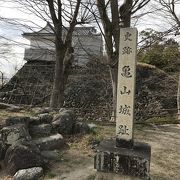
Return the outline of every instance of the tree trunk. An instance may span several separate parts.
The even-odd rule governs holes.
[[[132,8],[133,0],[125,0],[123,4],[120,8],[120,12],[122,21],[123,23],[123,27],[130,27],[131,21],[131,12]]]
[[[113,98],[112,100],[113,104],[112,104],[113,106],[112,109],[113,107],[112,112],[111,121],[115,121],[116,119],[116,110],[117,96],[117,79],[118,81],[117,77],[118,65],[116,65],[116,66],[112,68],[111,66],[109,69],[111,78],[112,86]]]
[[[180,73],[179,75],[178,87],[177,98],[177,108],[178,112],[177,117],[178,115],[178,120],[180,120]]]
[[[110,72],[112,84],[113,94],[113,111],[111,121],[115,121],[116,119],[116,115],[117,95],[118,71],[118,63],[119,59],[118,59],[117,55],[119,55],[119,40],[120,34],[119,29],[120,31],[119,24],[119,20],[116,10],[117,12],[117,1],[113,1],[111,2],[112,18],[113,16],[112,22],[112,26],[114,27],[112,31],[113,31],[113,35],[115,40],[115,48],[116,54],[113,55],[113,58],[111,53],[111,56],[109,53],[109,62],[113,62],[115,64],[114,66],[110,68]],[[124,1],[124,7],[125,7],[124,11],[125,10],[123,18],[123,23],[124,21],[123,27],[130,27],[131,19],[131,10],[130,10],[132,6],[132,0],[128,0]]]
[[[65,87],[64,80],[64,72],[63,70],[64,60],[66,49],[64,46],[59,44],[58,40],[57,39],[55,43],[56,53],[56,57],[55,72],[53,88],[50,101],[50,107],[55,108],[59,108],[63,106],[64,102],[64,91]]]

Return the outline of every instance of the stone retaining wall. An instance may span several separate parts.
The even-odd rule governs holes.
[[[68,81],[65,92],[65,101],[64,106],[75,110],[79,117],[83,117],[83,119],[88,120],[88,119],[101,121],[110,119],[112,107],[112,92],[111,83],[108,71],[108,67],[99,63],[90,63],[83,67],[74,66]],[[152,116],[163,116],[173,112],[173,108],[176,112],[176,101],[177,81],[170,76],[169,76],[164,72],[152,66],[145,64],[139,64],[137,67],[136,94],[136,107],[135,116],[137,121],[144,120]],[[54,72],[54,62],[27,62],[18,72],[0,92],[0,100],[3,102],[21,105],[26,104],[36,106],[48,106],[52,87]]]

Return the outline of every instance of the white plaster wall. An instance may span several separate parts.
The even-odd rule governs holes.
[[[74,55],[76,64],[80,65],[84,65],[94,56],[102,56],[103,47],[103,43],[101,35],[93,34],[90,31],[88,34],[88,31],[83,29],[84,30],[79,30],[78,28],[78,31],[75,31],[74,34],[72,41],[72,45],[74,48]],[[47,36],[46,38],[39,36],[32,36],[28,38],[30,41],[30,46],[31,51],[29,51],[27,50],[25,55],[28,55],[28,52],[32,54],[33,53],[32,49],[47,49],[54,50],[54,37],[52,36]],[[37,52],[34,51],[34,55],[30,57],[32,57],[35,59]],[[25,57],[23,58],[26,59],[30,60],[29,58]],[[37,58],[40,59],[40,57]]]
[[[54,43],[50,40],[46,39],[32,38],[31,41],[30,45],[32,49],[54,49]]]

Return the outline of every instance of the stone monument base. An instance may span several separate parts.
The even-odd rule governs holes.
[[[99,146],[95,149],[97,150],[96,154],[94,158],[94,167],[97,171],[106,172],[110,172],[127,175],[140,177],[144,179],[150,179],[150,173],[149,175],[150,170],[150,166],[151,148],[148,144],[142,143],[135,143],[132,149],[128,149],[124,148],[116,147],[116,140],[114,139],[108,139],[110,140],[105,140],[101,142]]]

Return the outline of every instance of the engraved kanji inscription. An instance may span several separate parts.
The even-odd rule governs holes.
[[[129,135],[128,131],[130,130],[127,128],[127,125],[120,125],[118,126],[118,130],[117,134],[124,135]]]
[[[131,54],[132,52],[132,48],[127,46],[128,47],[123,47],[122,52],[123,56],[125,54]]]
[[[121,105],[119,109],[119,113],[121,114],[130,116],[131,114],[130,113],[130,109],[131,107],[127,105]]]
[[[123,90],[121,91],[120,92],[121,95],[128,94],[128,96],[131,92],[129,89],[128,91],[126,86],[123,86]]]
[[[137,50],[137,30],[134,28],[121,28],[120,31],[120,39],[119,52],[118,73],[117,89],[116,118],[116,139],[117,139],[116,143],[117,147],[128,147],[126,148],[132,147],[133,143],[133,125],[134,121],[135,101],[136,86],[135,88],[136,78],[136,66],[137,60],[136,62]]]
[[[122,73],[121,74],[122,76],[127,78],[131,78],[132,76],[130,72],[130,70],[131,70],[129,66],[124,66],[122,69]]]
[[[130,37],[133,35],[129,32],[126,32],[124,41],[132,41],[132,39]]]

